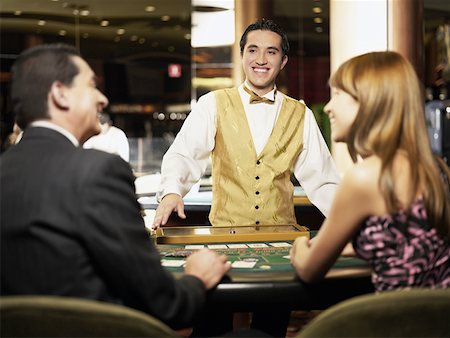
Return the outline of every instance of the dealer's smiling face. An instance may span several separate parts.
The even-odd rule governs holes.
[[[267,30],[255,30],[248,33],[247,40],[242,53],[242,64],[246,79],[254,92],[261,96],[272,90],[274,87],[276,79],[279,73],[284,67],[288,59],[287,55],[283,55],[281,44],[281,36],[274,32]]]

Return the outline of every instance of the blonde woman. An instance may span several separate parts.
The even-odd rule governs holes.
[[[299,276],[308,283],[320,280],[332,266],[348,242],[352,241],[356,254],[370,263],[372,270],[372,281],[376,291],[417,287],[450,287],[450,194],[449,190],[450,172],[446,164],[432,154],[425,123],[423,97],[419,81],[410,63],[397,52],[373,52],[349,59],[331,77],[332,98],[324,108],[332,124],[332,136],[335,141],[347,143],[350,154],[355,164],[345,175],[337,192],[329,215],[313,241],[297,238],[291,252],[291,261]]]

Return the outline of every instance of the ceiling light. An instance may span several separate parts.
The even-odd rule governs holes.
[[[313,13],[319,14],[322,13],[322,9],[321,8],[316,6],[317,7],[313,7],[312,9]]]
[[[145,9],[146,12],[154,12],[156,9],[156,7],[154,6],[146,6]]]
[[[130,41],[137,41],[138,40],[138,36],[134,35],[133,34],[130,38]]]
[[[146,41],[146,39],[144,38],[140,38],[138,41],[139,44],[144,44]]]
[[[60,30],[59,33],[60,36],[64,36],[68,33],[64,30]]]
[[[224,46],[233,45],[235,40],[235,21],[234,17],[235,15],[234,10],[225,10],[227,11],[210,12],[212,13],[204,12],[198,12],[196,11],[192,12],[192,28],[191,32],[192,36],[191,41],[191,46],[195,48],[201,47]]]
[[[119,35],[123,35],[125,33],[125,29],[121,28],[117,30],[117,34]]]
[[[213,0],[215,1],[207,0],[192,0],[192,6],[194,10],[194,11],[201,12],[214,12],[228,10],[234,10],[234,0]]]
[[[40,26],[44,26],[46,23],[46,21],[44,20],[39,20],[37,24]]]
[[[14,15],[18,16],[22,14],[22,11],[18,10],[14,12]]]
[[[107,27],[109,25],[109,21],[107,20],[103,20],[100,22],[100,26],[105,27]]]
[[[318,33],[322,33],[323,32],[323,28],[319,26],[315,28],[315,31]]]
[[[314,20],[315,23],[319,24],[323,22],[322,18],[318,17],[315,17]]]
[[[170,20],[171,19],[169,15],[165,15],[161,17],[161,20],[166,22]]]
[[[90,13],[90,11],[88,10],[81,10],[80,13],[81,16],[88,16]]]

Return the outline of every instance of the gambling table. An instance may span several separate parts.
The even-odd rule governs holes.
[[[161,253],[162,262],[163,266],[177,276],[182,274],[184,261],[192,252],[202,247],[207,247],[220,253],[226,254],[232,263],[232,268],[227,275],[214,290],[209,291],[207,306],[231,310],[237,312],[252,311],[266,307],[281,306],[285,309],[298,310],[324,309],[338,302],[357,295],[373,292],[373,288],[370,280],[370,270],[365,262],[356,258],[340,257],[333,268],[322,282],[312,284],[308,284],[298,279],[288,257],[292,241],[279,241],[275,242],[216,243],[206,244],[158,244],[157,246]]]
[[[212,243],[205,241],[202,245],[227,255],[234,266],[217,286],[208,292],[207,307],[240,312],[250,312],[276,306],[284,309],[299,310],[320,310],[354,296],[374,292],[370,279],[370,270],[364,261],[354,258],[340,257],[323,281],[312,284],[305,283],[297,277],[288,257],[291,241],[268,241],[263,242],[221,243],[216,242]],[[181,226],[210,226],[208,218],[212,197],[212,192],[208,190],[184,197],[186,219],[182,220],[173,213],[166,227]],[[324,217],[316,207],[311,204],[300,187],[295,187],[293,199],[298,223],[306,227],[310,230],[310,237],[313,237],[322,224]],[[177,242],[177,244],[156,244],[160,251],[163,265],[177,277],[183,273],[183,264],[186,257],[199,247],[195,245]],[[138,199],[147,215],[154,213],[158,205],[154,196],[143,195]]]

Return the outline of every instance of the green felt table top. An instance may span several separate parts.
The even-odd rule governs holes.
[[[186,258],[196,250],[201,247],[207,247],[219,253],[227,255],[228,259],[233,264],[232,271],[235,273],[243,272],[241,273],[249,272],[256,273],[261,272],[266,273],[289,272],[293,272],[293,268],[290,262],[289,256],[289,252],[292,242],[287,241],[285,242],[245,243],[220,243],[197,245],[171,244],[159,244],[158,248],[161,254],[163,265],[171,271],[182,271],[183,264]],[[348,268],[363,268],[368,266],[365,260],[354,257],[339,257],[333,268],[337,269]]]

